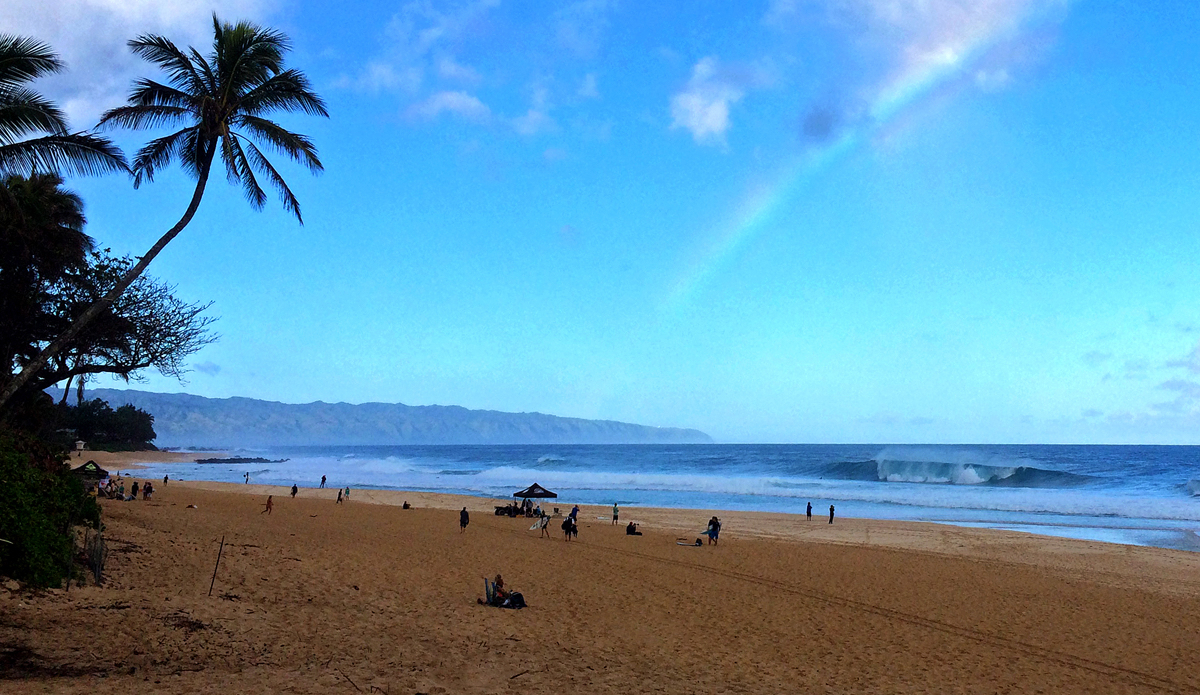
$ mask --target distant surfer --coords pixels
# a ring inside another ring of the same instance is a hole
[[[829,519],[828,523],[833,525],[834,521],[835,507],[831,503],[829,510]]]

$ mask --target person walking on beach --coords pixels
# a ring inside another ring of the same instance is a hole
[[[337,504],[341,504],[343,501],[343,493],[340,487],[338,490],[338,494],[336,502]]]
[[[551,536],[548,529],[550,517],[544,514],[540,514],[540,537],[550,538]]]
[[[834,521],[835,507],[831,503],[829,510],[829,519],[828,523],[833,525]]]
[[[714,515],[710,520],[708,526],[707,533],[709,540],[709,544],[714,545],[718,544],[720,525],[719,519]]]
[[[617,525],[619,517],[619,511],[618,504],[614,502],[613,508],[612,525]]]
[[[294,483],[291,489],[291,496],[293,499],[297,496],[298,489],[297,485]]]
[[[248,471],[244,473],[245,484],[248,484],[250,475]]]
[[[166,486],[168,481],[168,476],[166,475],[164,475],[163,482],[164,486]]]
[[[264,510],[259,514],[265,513],[271,515],[273,508],[273,496],[269,495],[267,500],[264,506]]]
[[[460,513],[460,534],[463,533],[469,524],[469,514],[466,507],[463,507]]]
[[[319,487],[322,489],[325,488],[326,482],[326,476],[322,475]]]
[[[580,509],[578,505],[575,505],[569,515],[572,521],[576,521]]]
[[[810,501],[807,505],[807,511],[806,509],[807,516],[807,520],[810,521],[812,520],[812,505]]]

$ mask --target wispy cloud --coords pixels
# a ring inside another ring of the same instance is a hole
[[[597,84],[597,79],[595,73],[588,73],[581,82],[576,92],[577,96],[584,99],[598,99],[600,95]]]
[[[444,113],[449,113],[469,121],[480,123],[487,122],[491,116],[491,111],[488,106],[477,98],[463,91],[442,91],[434,94],[422,101],[412,105],[407,109],[406,114],[411,118],[423,120],[433,120]]]
[[[557,129],[557,124],[549,114],[551,107],[548,96],[548,91],[545,86],[539,85],[534,88],[530,107],[526,113],[511,119],[510,122],[514,130],[521,135],[530,136],[546,131],[551,131]]]
[[[221,370],[221,366],[211,361],[205,361],[207,362],[197,363],[192,366],[197,371],[210,376],[216,376]]]
[[[767,81],[761,70],[751,68],[722,66],[716,56],[709,56],[699,60],[694,66],[687,84],[670,98],[671,127],[688,129],[697,143],[722,145],[726,143],[725,136],[730,127],[730,106],[740,101],[749,89],[764,85]]]
[[[609,25],[608,13],[617,4],[609,0],[581,0],[570,4],[555,13],[555,38],[560,46],[583,58],[592,58],[598,53]]]

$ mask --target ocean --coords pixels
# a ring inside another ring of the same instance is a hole
[[[144,477],[242,482],[247,471],[254,483],[315,488],[324,474],[330,487],[404,489],[504,498],[535,481],[559,494],[558,505],[587,504],[803,513],[808,502],[821,514],[833,503],[839,516],[923,521],[1004,529],[1084,539],[1200,551],[1200,447],[1190,446],[920,445],[582,445],[286,447],[237,451],[232,455],[288,460],[270,464],[154,464]]]

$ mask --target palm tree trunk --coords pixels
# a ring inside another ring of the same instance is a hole
[[[0,411],[14,394],[18,391],[59,352],[89,323],[114,302],[144,271],[165,246],[171,241],[190,223],[202,199],[216,150],[215,141],[208,145],[192,198],[183,216],[156,242],[103,298],[95,302],[73,321],[70,327],[48,346],[14,378],[5,387],[0,396]]]

